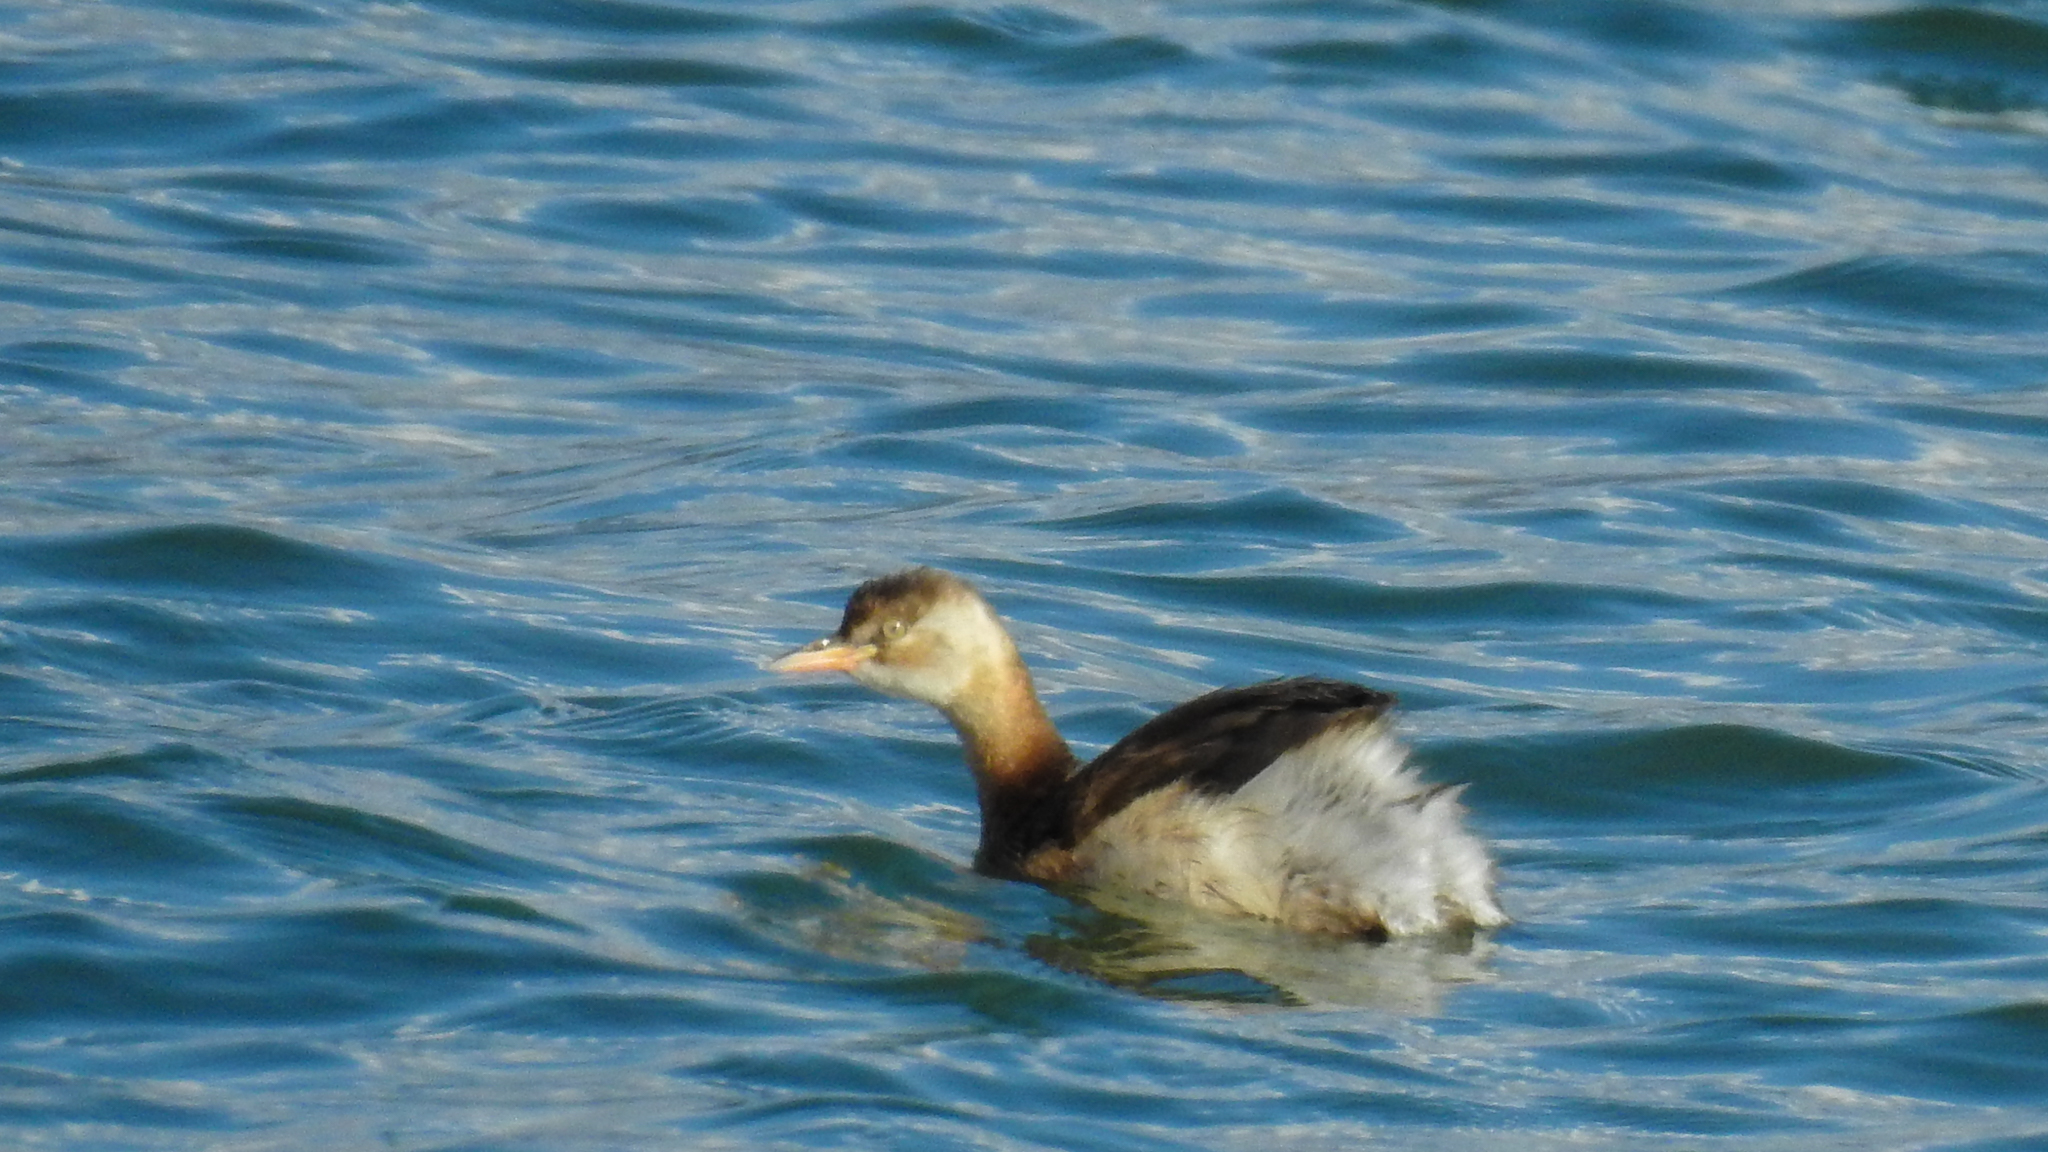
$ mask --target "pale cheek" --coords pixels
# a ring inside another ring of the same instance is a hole
[[[850,673],[856,681],[869,688],[891,695],[903,695],[907,694],[900,682],[901,677],[896,669],[876,663],[868,663],[859,666]]]
[[[960,696],[966,679],[965,670],[955,665],[920,668],[911,677],[912,688],[918,698],[943,708],[948,706]]]
[[[867,686],[886,694],[918,700],[942,707],[955,698],[960,688],[958,672],[918,665],[876,663],[863,666],[854,673],[856,679]]]

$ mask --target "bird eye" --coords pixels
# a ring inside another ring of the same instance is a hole
[[[883,627],[884,637],[890,639],[896,639],[903,635],[906,629],[904,621],[899,618],[888,620]]]

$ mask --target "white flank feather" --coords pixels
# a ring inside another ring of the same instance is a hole
[[[1429,787],[1405,763],[1406,751],[1383,720],[1365,726],[1341,725],[1286,753],[1233,794],[1211,797],[1178,785],[1146,795],[1101,825],[1076,854],[1086,883],[1129,888],[1205,907],[1253,915],[1313,931],[1345,931],[1380,926],[1393,936],[1500,925],[1508,920],[1491,895],[1492,865],[1482,843],[1465,828],[1456,788]]]

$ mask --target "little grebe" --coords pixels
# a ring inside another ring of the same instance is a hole
[[[1393,696],[1364,686],[1318,678],[1282,679],[1204,694],[1144,724],[1083,767],[1047,717],[1013,641],[988,603],[965,579],[921,567],[864,583],[851,595],[838,630],[769,664],[777,672],[841,671],[876,690],[933,704],[955,725],[977,785],[983,821],[975,868],[1000,877],[1135,890],[1205,908],[1263,917],[1298,929],[1371,938],[1505,924],[1492,892],[1493,867],[1482,843],[1464,827],[1458,787],[1426,785],[1404,763],[1405,751],[1388,730]]]

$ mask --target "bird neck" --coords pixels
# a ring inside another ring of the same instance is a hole
[[[1007,659],[990,664],[974,677],[969,688],[946,713],[961,737],[977,787],[986,828],[1017,807],[1044,799],[1063,786],[1076,760],[1043,708],[1023,661],[1011,653]]]

